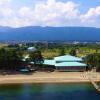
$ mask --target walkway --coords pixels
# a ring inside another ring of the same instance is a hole
[[[95,82],[94,78],[98,78],[97,77],[95,73],[91,71],[92,72],[88,72],[88,78],[94,87],[98,92],[100,92],[100,88],[98,84]]]

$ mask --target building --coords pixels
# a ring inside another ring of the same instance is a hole
[[[50,66],[54,66],[57,71],[85,71],[86,70],[86,66],[88,65],[85,64],[81,62],[83,62],[82,58],[79,58],[74,56],[68,55],[63,55],[65,56],[54,57],[54,59],[50,60],[44,60],[44,65]]]
[[[34,52],[38,50],[34,47],[30,47],[26,50],[28,50],[28,52]]]

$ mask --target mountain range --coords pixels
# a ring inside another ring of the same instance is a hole
[[[0,41],[11,41],[9,40],[20,41],[26,40],[35,41],[100,41],[100,28],[88,27],[44,27],[36,26],[32,26],[17,28],[6,27],[0,26]]]

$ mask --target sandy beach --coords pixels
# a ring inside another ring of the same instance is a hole
[[[100,82],[100,73],[92,72],[93,73],[89,72],[36,72],[34,73],[30,74],[32,75],[17,74],[19,75],[0,75],[0,84],[7,84],[22,83],[62,83],[77,82],[90,82],[90,78],[95,81],[98,82]]]

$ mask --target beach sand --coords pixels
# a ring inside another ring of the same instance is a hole
[[[90,78],[95,81],[98,82],[100,82],[100,73],[94,72],[90,73],[92,72],[34,72],[36,73],[32,73],[31,75],[20,74],[14,75],[0,75],[0,84],[12,84],[16,83],[14,84],[19,83],[67,83],[71,82],[69,83],[74,82],[90,82]]]

